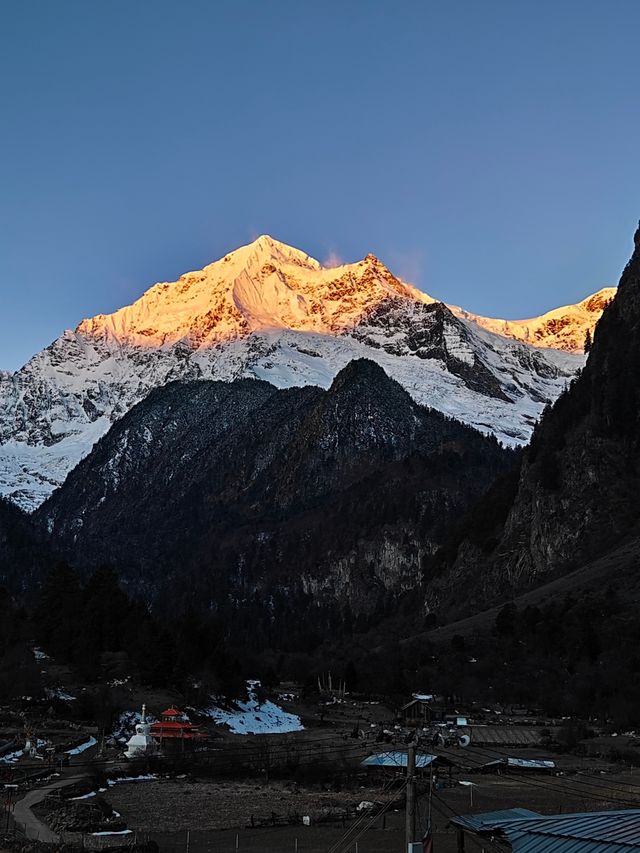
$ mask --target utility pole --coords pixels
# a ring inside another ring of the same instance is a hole
[[[17,792],[18,786],[17,784],[4,784],[5,792],[5,803],[4,803],[6,811],[6,824],[5,831],[7,835],[9,832],[10,818],[15,806],[14,798]]]
[[[416,829],[416,783],[415,779],[416,759],[416,751],[415,742],[408,746],[407,765],[406,804],[406,843],[405,850],[410,851],[410,845],[415,841]]]

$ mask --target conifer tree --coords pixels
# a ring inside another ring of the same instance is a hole
[[[35,622],[38,642],[52,655],[70,662],[73,658],[77,642],[77,622],[81,609],[81,592],[78,577],[69,565],[63,562],[52,567],[44,579],[35,611]]]
[[[584,343],[584,350],[585,354],[589,354],[592,344],[592,338],[591,334],[590,329],[587,329],[585,336]]]

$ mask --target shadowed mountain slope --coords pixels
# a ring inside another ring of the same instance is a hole
[[[189,605],[224,613],[228,624],[244,625],[247,618],[255,622],[269,622],[269,631],[286,634],[291,619],[302,619],[306,612],[323,613],[327,620],[378,616],[404,593],[420,584],[423,560],[442,542],[446,528],[514,457],[494,440],[419,405],[376,364],[362,359],[343,368],[327,391],[313,387],[279,390],[262,381],[172,383],[153,392],[112,427],[34,517],[50,531],[56,546],[77,565],[89,568],[105,561],[113,565],[129,588],[163,610]]]
[[[427,597],[432,608],[480,607],[577,568],[617,547],[623,540],[637,535],[640,516],[640,228],[636,233],[634,253],[623,272],[615,298],[607,305],[595,331],[593,345],[585,368],[542,418],[524,455],[520,477],[498,483],[451,538],[428,569]]]

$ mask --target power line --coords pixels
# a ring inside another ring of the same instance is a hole
[[[353,837],[348,839],[348,844],[353,844],[359,840],[373,825],[379,818],[384,816],[395,801],[395,798],[390,798],[382,810],[370,818],[365,826]],[[330,848],[329,853],[336,853],[340,844],[342,846],[340,853],[346,853],[346,846],[348,835],[351,833],[346,833],[342,840],[335,844]],[[408,779],[397,793],[400,794],[407,789]]]
[[[609,789],[614,793],[631,793],[627,791],[620,790],[619,785],[624,785],[624,783],[616,783],[613,779],[609,782],[602,780],[593,782],[583,778],[561,779],[557,776],[555,776],[559,783],[568,784],[574,784],[582,785],[599,790],[605,790]],[[496,751],[487,749],[486,752],[497,756],[503,759],[506,757],[503,754]],[[523,774],[519,774],[510,767],[509,774],[522,777]],[[469,751],[478,753],[480,749],[472,747]],[[636,788],[640,787],[635,785],[631,785],[628,787]]]
[[[563,789],[568,792],[581,797],[594,800],[600,799],[616,805],[623,805],[636,808],[640,805],[637,801],[633,801],[611,797],[603,796],[599,792],[597,795],[590,789],[594,788],[598,791],[606,790],[605,786],[592,785],[584,780],[567,780],[554,777],[557,781],[556,784],[537,779],[538,780],[534,780],[529,777],[510,768],[509,769],[509,775],[524,781],[528,785],[555,791]],[[588,790],[576,788],[571,784],[574,781],[580,785],[587,786]],[[486,761],[482,760],[475,762],[475,768],[485,766]],[[467,747],[464,754],[475,751],[471,748]],[[506,757],[499,753],[494,753],[502,758]],[[487,757],[480,754],[483,759]]]
[[[220,761],[210,761],[211,768],[224,772],[246,763],[268,764],[272,761],[276,763],[289,758],[294,761],[303,761],[318,757],[318,750],[328,746],[328,760],[333,756],[345,760],[358,757],[364,752],[361,742],[336,744],[329,745],[327,737],[321,740],[307,741],[299,747],[294,743],[269,746],[267,750],[242,749],[230,754],[225,750],[221,750]],[[510,768],[510,775],[523,779],[540,787],[545,785],[555,790],[561,785],[575,794],[593,794],[593,790],[599,792],[606,791],[618,795],[626,792],[622,783],[612,785],[602,780],[592,781],[585,779],[559,780],[557,784],[545,783],[539,780],[535,783],[528,777]],[[504,759],[504,754],[488,749],[482,753],[477,748],[467,747],[464,754],[469,758],[471,753],[476,753],[480,757],[474,766],[482,766],[488,754]],[[106,767],[114,763],[108,760],[101,761],[93,759],[85,762],[74,762],[71,766],[75,768],[89,768]],[[638,805],[627,799],[611,796],[609,802],[627,805]],[[197,762],[197,752],[188,759]],[[583,786],[585,790],[579,791],[573,785]]]
[[[433,795],[432,804],[442,817],[446,818],[449,822],[451,816],[457,817],[459,816],[455,809],[443,800],[434,792]],[[502,853],[502,850],[492,841],[488,839],[481,842],[472,835],[468,835],[467,837],[480,848],[492,850],[496,851],[496,853]],[[443,808],[443,807],[449,810],[451,814],[447,815]]]
[[[224,749],[219,750],[221,760],[215,761],[215,750],[207,756],[208,762],[212,768],[225,772],[247,763],[269,764],[272,760],[275,764],[290,759],[294,761],[304,761],[318,758],[318,751],[326,747],[328,760],[333,756],[343,760],[354,759],[362,754],[365,750],[361,741],[334,744],[332,735],[328,733],[313,741],[281,743],[272,746],[265,744],[266,749],[241,749],[234,752]],[[560,781],[556,784],[545,783],[539,780],[535,782],[510,768],[510,775],[523,779],[533,786],[550,788],[556,790],[562,785],[572,793],[580,795],[587,794],[595,798],[594,790],[598,792],[597,796],[615,804],[637,806],[637,803],[614,795],[626,793],[624,783],[613,783],[576,778]],[[72,762],[71,768],[95,768],[113,766],[115,761],[107,759],[91,759],[84,762]],[[504,754],[487,748],[482,753],[478,748],[468,747],[464,751],[468,759],[471,753],[475,753],[480,757],[475,766],[483,766],[488,753],[504,760]],[[197,762],[199,754],[195,753],[188,757],[183,755],[177,759]],[[612,796],[602,797],[601,791],[608,791]],[[574,785],[583,786],[583,790],[576,789]],[[630,783],[628,787],[640,788]]]
[[[349,829],[330,849],[327,853],[335,853],[339,847],[345,844],[354,831],[360,827],[362,823],[368,820],[370,816],[364,813]],[[399,792],[395,792],[394,797],[389,799],[381,812],[376,813],[375,820],[384,815],[396,798],[398,794],[402,792],[402,787]],[[394,785],[396,780],[392,779],[387,782],[383,788],[382,794],[387,792]],[[352,842],[357,839],[351,839]]]
[[[327,758],[333,753],[340,755],[353,752],[366,752],[362,741],[356,741],[332,744],[327,739],[320,741],[305,741],[302,746],[298,748],[295,744],[263,745],[267,748],[230,750],[225,749],[209,751],[205,753],[188,753],[175,756],[175,760],[197,761],[198,757],[205,756],[210,763],[218,753],[222,759],[220,763],[225,764],[232,760],[247,761],[263,761],[268,757],[281,758],[290,756],[293,758],[311,756],[317,757],[318,749],[327,748]],[[70,767],[89,767],[106,766],[122,763],[120,759],[95,759],[70,762]],[[172,756],[167,756],[165,760],[171,760]]]

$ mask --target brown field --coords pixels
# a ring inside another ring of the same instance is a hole
[[[154,838],[162,850],[190,853],[218,853],[265,850],[276,853],[296,850],[307,853],[324,853],[337,844],[334,853],[355,853],[357,840],[359,853],[384,853],[404,850],[404,813],[400,807],[390,809],[385,817],[321,824],[251,828],[249,818],[294,813],[316,815],[367,799],[384,802],[387,798],[380,785],[370,785],[339,793],[298,788],[280,782],[269,785],[247,782],[193,782],[169,780],[117,786],[109,791],[108,799],[138,834],[138,839]],[[619,808],[635,803],[640,806],[640,778],[622,774],[549,776],[535,774],[528,778],[505,776],[475,776],[474,801],[471,808],[469,789],[458,785],[437,791],[432,802],[435,853],[456,853],[456,836],[448,821],[451,815],[523,806],[544,813],[552,813]],[[419,799],[419,824],[426,818],[427,795]],[[482,849],[471,840],[467,844],[467,850]]]

